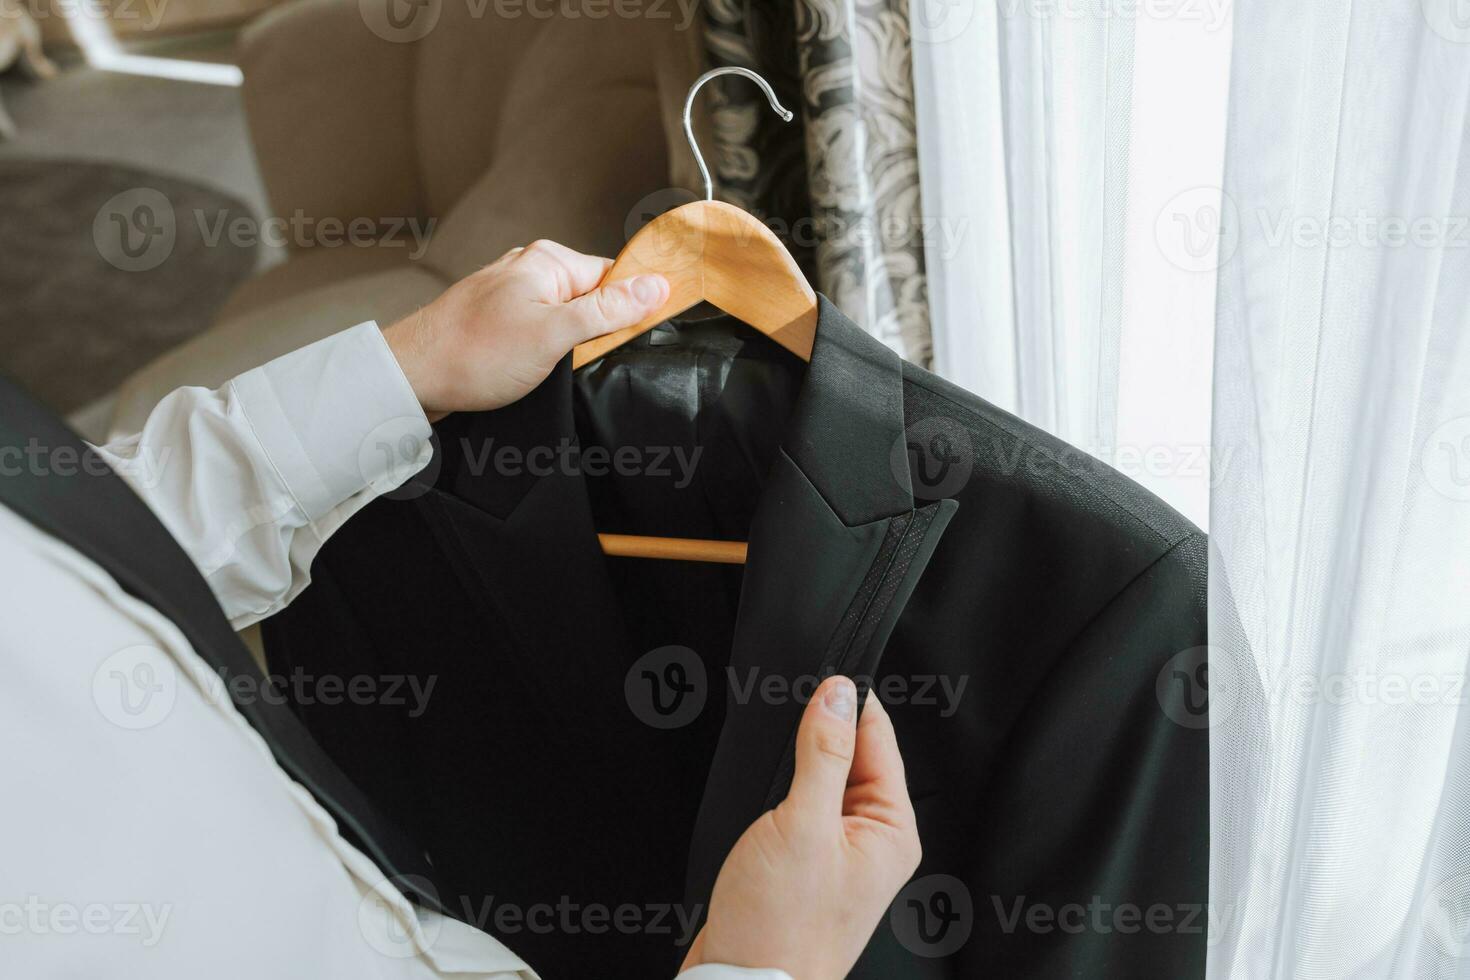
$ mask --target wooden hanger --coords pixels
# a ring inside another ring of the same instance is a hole
[[[574,371],[704,300],[761,332],[803,360],[810,360],[815,339],[818,310],[816,296],[787,250],[765,224],[743,210],[713,199],[713,183],[692,131],[691,114],[694,97],[702,84],[722,74],[739,74],[759,84],[773,109],[787,122],[792,118],[763,77],[747,69],[730,66],[706,72],[695,81],[685,101],[683,127],[705,185],[706,197],[658,216],[633,236],[619,254],[602,282],[613,282],[646,273],[662,274],[670,284],[670,296],[662,307],[637,324],[578,345],[573,352]],[[630,535],[598,534],[603,551],[608,555],[744,564],[747,548],[745,542]]]

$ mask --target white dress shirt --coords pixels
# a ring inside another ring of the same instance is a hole
[[[168,619],[126,593],[96,564],[0,506],[0,746],[0,977],[331,978],[536,977],[531,967],[485,931],[410,905],[367,857],[343,839],[328,813],[279,767],[211,670]],[[248,372],[215,391],[186,387],[165,398],[137,435],[99,450],[144,499],[199,567],[237,630],[278,611],[308,585],[311,560],[328,536],[374,497],[401,485],[430,459],[429,424],[375,323],[365,323]],[[790,980],[781,972],[709,965],[684,973],[686,980]],[[0,459],[0,480],[22,465],[63,474],[64,460],[41,455]]]

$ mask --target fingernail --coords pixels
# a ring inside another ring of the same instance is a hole
[[[856,705],[856,688],[852,681],[845,678],[841,678],[829,688],[825,695],[824,706],[833,715],[844,721],[852,721],[855,713]]]
[[[659,300],[662,292],[662,287],[657,277],[649,275],[636,276],[632,281],[631,288],[635,299],[646,305],[651,305]]]

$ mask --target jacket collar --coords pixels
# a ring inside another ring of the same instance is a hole
[[[713,697],[725,686],[726,716],[706,784],[689,857],[686,899],[692,908],[704,908],[719,868],[736,838],[760,813],[783,797],[791,777],[794,732],[815,679],[835,671],[866,679],[876,674],[884,644],[957,505],[948,499],[916,507],[910,481],[901,360],[821,297],[814,352],[779,452],[756,509],[727,675],[711,679]],[[479,479],[463,467],[462,450],[510,447],[518,453],[576,443],[569,357],[534,393],[505,409],[441,427],[446,453],[439,487],[497,519],[490,555],[459,556],[459,565],[478,577],[475,590],[541,659],[574,650],[576,662],[548,663],[548,672],[575,671],[621,691],[623,672],[636,652],[625,648],[621,616],[596,539],[587,492],[580,473],[563,471]],[[554,718],[561,737],[584,737],[598,726],[598,718]],[[577,615],[567,615],[566,582],[578,582]],[[474,434],[468,445],[453,445],[466,431]],[[618,702],[598,710],[627,711]]]
[[[819,295],[819,317],[812,359],[782,443],[784,453],[844,523],[860,525],[908,511],[914,504],[904,434],[902,363],[895,353],[847,319],[826,297]],[[439,485],[498,518],[508,518],[528,495],[542,484],[570,478],[580,485],[581,477],[560,467],[517,465],[512,472],[481,480],[483,466],[464,465],[476,456],[483,465],[495,451],[504,449],[525,463],[532,450],[560,452],[576,443],[570,355],[558,364],[546,381],[522,399],[497,411],[469,416],[453,416],[439,428],[445,451],[457,470]],[[432,479],[439,475],[430,472],[419,479]]]

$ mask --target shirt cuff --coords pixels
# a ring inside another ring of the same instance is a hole
[[[278,358],[237,377],[229,384],[258,441],[298,505],[313,523],[365,488],[382,494],[398,487],[427,464],[432,455],[430,425],[412,389],[375,322],[368,321]]]
[[[714,964],[704,964],[678,974],[677,980],[793,980],[785,971],[773,969],[757,969]]]

